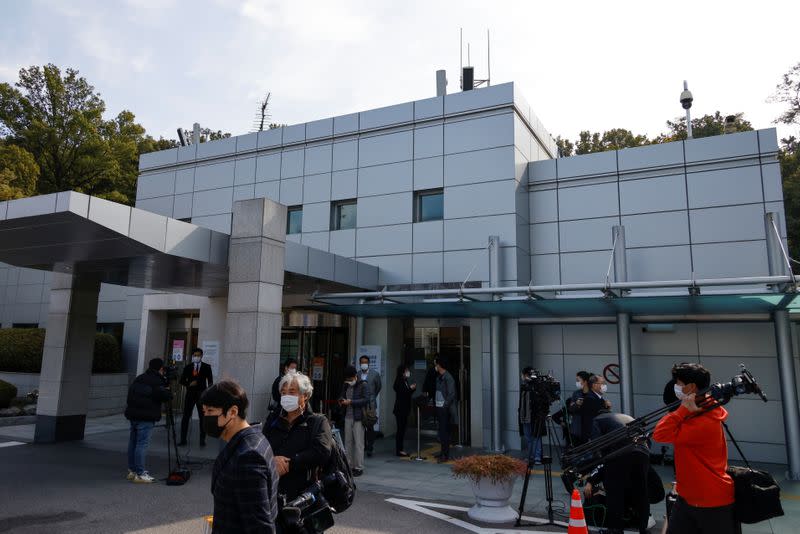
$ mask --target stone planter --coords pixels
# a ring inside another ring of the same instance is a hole
[[[488,479],[480,479],[477,483],[471,482],[472,489],[476,499],[476,504],[468,510],[468,516],[475,520],[487,523],[511,523],[516,520],[517,514],[509,505],[510,500],[516,478],[496,484]]]

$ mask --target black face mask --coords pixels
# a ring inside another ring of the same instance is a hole
[[[214,438],[219,438],[227,425],[231,421],[228,420],[223,427],[218,426],[217,422],[219,415],[204,415],[203,420],[203,428],[206,434]]]

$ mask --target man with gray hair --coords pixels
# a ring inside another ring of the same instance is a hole
[[[291,500],[298,496],[315,481],[318,471],[327,464],[334,446],[330,426],[326,417],[312,412],[310,401],[313,391],[313,386],[308,376],[300,373],[286,373],[280,381],[280,408],[273,411],[263,425],[263,432],[273,450],[277,472],[280,477],[279,484],[279,492]]]

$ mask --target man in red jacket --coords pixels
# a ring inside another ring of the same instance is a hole
[[[673,443],[674,449],[678,499],[669,517],[668,534],[735,534],[738,530],[734,517],[734,484],[727,472],[727,446],[722,425],[729,414],[720,406],[706,412],[698,406],[706,397],[697,393],[709,387],[711,375],[701,364],[685,363],[674,367],[675,386],[674,390],[677,397],[682,400],[681,406],[675,411],[664,416],[656,426],[653,437],[658,442]]]

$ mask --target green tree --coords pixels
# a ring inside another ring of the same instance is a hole
[[[559,137],[556,138],[556,143],[561,152],[562,156],[567,157],[573,155],[579,155],[610,150],[618,150],[624,148],[640,146],[650,144],[651,141],[644,135],[638,135],[626,129],[620,128],[615,128],[602,133],[585,130],[580,132],[578,140],[574,143],[568,139]]]
[[[782,102],[788,104],[788,109],[776,119],[776,122],[784,123],[789,125],[794,124],[800,124],[800,61],[787,72],[783,76],[783,80],[776,88],[776,93],[768,100],[772,102]]]
[[[105,104],[100,95],[75,69],[68,68],[63,72],[55,65],[49,64],[42,67],[35,66],[20,70],[18,82],[13,86],[7,83],[0,84],[0,134],[8,144],[19,146],[32,154],[39,168],[36,192],[41,193],[74,190],[127,203],[133,202],[138,164],[137,158],[145,137],[144,128],[137,124],[132,112],[124,111],[111,120],[104,120]]]
[[[692,119],[692,132],[693,138],[700,138],[720,135],[725,133],[725,124],[726,116],[722,115],[720,111],[716,111],[713,115],[705,115],[698,118]],[[670,142],[674,141],[687,139],[687,131],[685,118],[679,117],[666,123],[669,131],[660,135],[652,141],[656,143]],[[733,127],[735,132],[752,131],[753,128],[750,122],[744,119],[744,113],[735,113]]]
[[[782,140],[779,156],[784,197],[784,205],[789,254],[794,259],[800,258],[800,141],[793,136]]]
[[[36,186],[39,174],[39,167],[31,153],[20,147],[3,143],[0,147],[0,201],[20,198],[33,195],[36,190]]]
[[[220,130],[215,130],[208,128],[200,128],[200,142],[205,142],[223,139],[231,137],[231,134],[227,132],[223,132]],[[191,135],[194,129],[190,128],[187,128],[183,130],[188,134]]]

